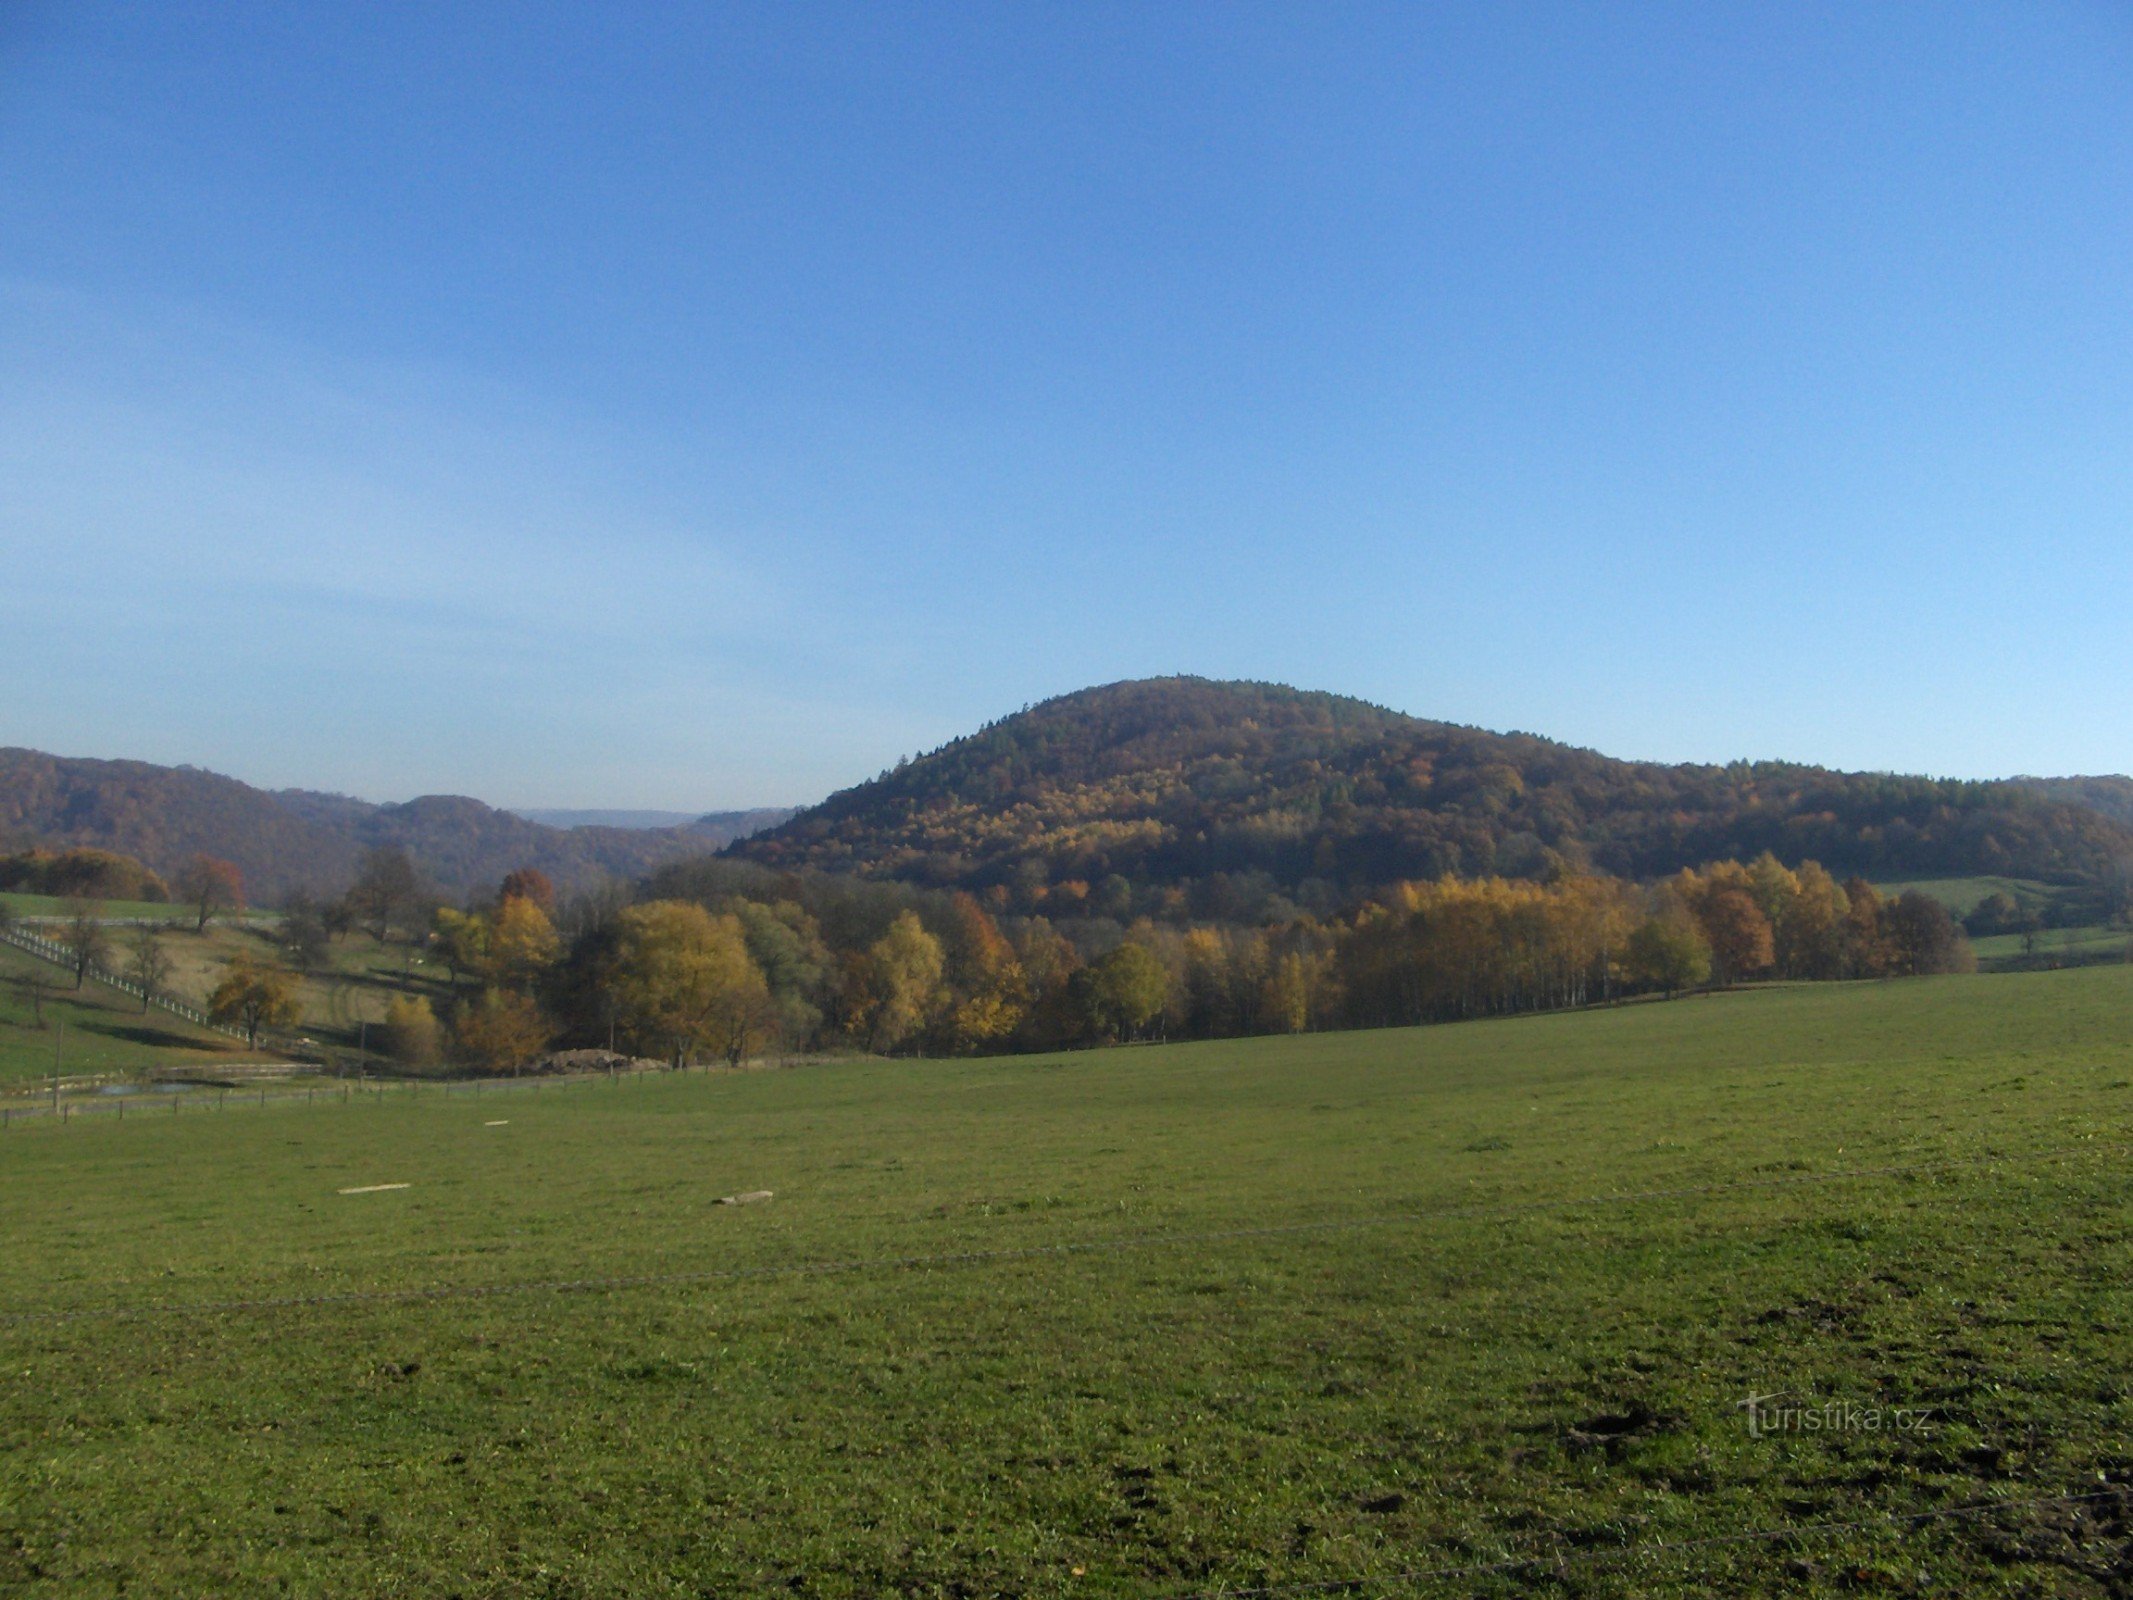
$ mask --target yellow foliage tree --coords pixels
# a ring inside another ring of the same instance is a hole
[[[395,998],[388,1007],[383,1022],[387,1051],[395,1060],[409,1067],[433,1066],[442,1055],[442,1030],[429,1000],[421,996],[402,995]]]
[[[451,981],[455,986],[463,974],[481,972],[488,962],[491,925],[485,917],[446,906],[438,908],[432,919],[431,946],[446,966]]]
[[[773,1022],[776,1013],[764,974],[749,953],[740,920],[731,914],[714,916],[697,903],[658,901],[631,908],[621,915],[614,989],[619,1017],[626,1028],[641,1041],[656,1042],[676,1067],[686,1066],[698,1049],[714,1042],[735,1065],[744,1059],[750,1044]]]
[[[950,1047],[962,1053],[980,1053],[1011,1038],[1026,1013],[1026,1005],[1020,998],[995,988],[970,997],[956,1005],[949,1020]]]
[[[209,999],[209,1014],[216,1022],[240,1024],[245,1030],[248,1045],[256,1047],[258,1032],[264,1027],[291,1027],[299,1018],[296,975],[284,969],[241,952],[226,963],[222,977]]]
[[[538,1006],[524,994],[491,988],[459,1012],[452,1029],[455,1055],[466,1065],[487,1073],[517,1072],[540,1054],[554,1034]]]
[[[501,900],[489,924],[483,970],[492,984],[517,992],[528,991],[541,973],[554,964],[560,949],[560,940],[548,916],[533,899],[512,894]]]
[[[1708,865],[1701,873],[1685,870],[1669,881],[1672,890],[1694,916],[1710,948],[1713,979],[1723,985],[1764,975],[1776,962],[1773,926],[1757,894],[1757,879],[1740,863],[1727,861]],[[1765,880],[1767,892],[1786,893]]]
[[[1833,979],[1846,975],[1846,926],[1850,906],[1845,890],[1815,861],[1804,862],[1795,875],[1796,891],[1784,907],[1776,928],[1777,955],[1780,969],[1788,978]]]
[[[1264,986],[1262,1017],[1265,1024],[1276,1032],[1302,1033],[1309,1024],[1314,973],[1309,959],[1296,952],[1289,952],[1276,960]]]
[[[858,971],[862,991],[855,1013],[869,1051],[893,1050],[917,1034],[928,1023],[940,1000],[945,958],[941,943],[925,929],[914,912],[905,911],[898,916],[888,931],[868,949]]]

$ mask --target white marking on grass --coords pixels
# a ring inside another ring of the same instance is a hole
[[[484,1122],[484,1127],[500,1127],[508,1125],[510,1119],[501,1119]]]
[[[371,1185],[342,1188],[336,1192],[341,1195],[363,1194],[408,1189],[412,1184],[405,1182],[396,1182]]]

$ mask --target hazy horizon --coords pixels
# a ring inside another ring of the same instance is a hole
[[[540,822],[558,816],[625,815],[672,818],[677,825],[707,816],[782,809],[803,810],[822,802],[832,794],[870,781],[901,759],[922,757],[942,747],[938,745],[906,752],[877,770],[855,774],[822,792],[808,796],[702,806],[652,806],[590,802],[558,805],[539,800],[518,801],[476,791],[429,788],[400,793],[368,794],[303,782],[266,782],[243,773],[188,760],[154,763],[210,771],[268,792],[288,790],[335,794],[370,804],[395,805],[423,798],[454,796],[476,799],[499,810]],[[1882,767],[1831,768],[1838,771],[1875,772],[1939,779],[1970,778],[1982,781],[2133,777],[2123,770],[2080,772],[2017,772],[1977,775]],[[1490,733],[1533,735],[1624,762],[1674,764],[1662,758],[1609,750],[1532,729],[1480,729]],[[1831,764],[1788,754],[1743,754],[1716,761],[1683,764],[1724,766],[1736,761],[1773,762],[1826,767]],[[46,754],[66,759],[107,760],[148,760],[119,751],[47,750]],[[1019,706],[986,718],[945,741],[943,745],[1023,709]],[[1384,709],[1435,721],[1447,721],[1393,705]],[[555,826],[580,826],[586,823],[548,823]],[[619,826],[654,826],[649,823],[628,823]],[[1289,685],[1311,691],[1313,685]]]

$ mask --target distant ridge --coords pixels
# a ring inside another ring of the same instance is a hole
[[[2048,784],[1962,782],[1769,762],[1680,765],[1622,761],[1546,739],[1427,721],[1348,697],[1269,684],[1179,677],[1122,682],[1065,695],[1013,714],[730,847],[728,854],[776,867],[809,867],[986,892],[999,907],[1057,909],[1081,895],[1117,914],[1221,914],[1226,903],[1278,891],[1310,907],[1395,881],[1448,874],[1534,877],[1585,866],[1639,878],[1768,849],[1789,863],[1815,857],[1835,872],[1908,876],[2007,874],[2065,881],[2094,876],[2133,853],[2133,826]]]
[[[458,796],[428,796],[390,806],[304,790],[268,792],[201,769],[0,749],[0,846],[88,845],[124,853],[167,875],[197,850],[238,863],[256,900],[345,886],[367,848],[404,846],[441,891],[458,896],[488,891],[511,869],[533,865],[568,889],[629,877],[714,850],[775,868],[807,868],[980,891],[1000,910],[1220,917],[1286,900],[1320,909],[1395,881],[1452,874],[1536,877],[1589,867],[1639,878],[1768,849],[1789,863],[1814,857],[1836,872],[1888,877],[2012,875],[2065,883],[2092,879],[2133,858],[2133,779],[2109,777],[1963,782],[1770,762],[1685,766],[1623,761],[1528,734],[1505,734],[1425,720],[1348,697],[1261,683],[1164,678],[1110,684],[1046,700],[796,814],[777,808],[701,815],[675,827],[574,820],[639,812],[545,812],[574,822],[562,828]]]
[[[698,813],[655,810],[626,810],[510,808],[512,814],[542,825],[566,830],[586,826],[602,826],[622,829],[651,830],[683,826],[697,820]]]
[[[587,827],[602,827],[630,830],[688,829],[714,846],[778,825],[796,813],[795,807],[769,807],[698,814],[657,810],[549,809],[514,809],[512,814],[543,825],[566,830]]]
[[[329,893],[347,885],[366,850],[379,845],[404,847],[439,890],[455,896],[486,892],[515,867],[532,865],[566,888],[586,888],[610,878],[633,878],[665,863],[707,853],[736,838],[746,813],[703,818],[672,829],[552,828],[462,796],[429,796],[387,805],[305,790],[265,791],[202,769],[127,761],[59,757],[27,749],[0,748],[0,841],[16,844],[91,845],[129,855],[168,875],[197,850],[238,864],[252,897],[268,904],[297,889]]]

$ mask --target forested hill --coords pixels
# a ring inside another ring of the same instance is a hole
[[[2081,806],[2133,828],[2133,778],[2113,775],[2058,778],[2017,778],[2009,781],[2044,798]]]
[[[1265,684],[1173,678],[1120,683],[1067,695],[1024,710],[729,848],[732,854],[774,866],[806,866],[985,891],[1001,907],[1092,910],[1223,915],[1276,891],[1310,907],[1395,880],[1462,874],[1542,875],[1557,861],[1638,877],[1770,849],[1789,863],[1814,857],[1834,871],[1899,877],[1993,872],[2050,879],[2092,875],[2133,852],[2133,828],[2022,788],[1752,762],[1721,767],[1627,762],[1524,734],[1503,735],[1414,718],[1353,699]]]
[[[168,876],[196,851],[234,862],[254,900],[269,904],[295,888],[332,893],[350,881],[365,851],[376,846],[404,846],[430,883],[451,896],[487,891],[515,867],[535,866],[564,887],[585,887],[611,876],[633,878],[663,863],[704,853],[731,841],[736,831],[721,818],[673,829],[552,828],[462,797],[431,796],[389,806],[298,790],[268,792],[211,772],[130,761],[63,758],[16,748],[0,750],[0,843],[93,846],[130,855]]]

